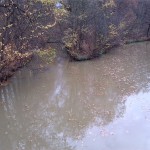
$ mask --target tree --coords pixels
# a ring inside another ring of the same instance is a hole
[[[106,41],[108,41],[108,39],[106,39],[106,36],[109,36],[110,32],[108,30],[109,26],[113,23],[110,21],[110,17],[113,17],[113,11],[116,6],[114,1],[113,0],[109,0],[105,2],[104,2],[97,0],[92,1],[88,0],[77,0],[71,1],[73,0],[68,0],[63,2],[63,3],[65,7],[63,8],[70,8],[66,10],[68,10],[67,27],[69,27],[65,30],[64,35],[63,41],[68,49],[68,52],[74,57],[81,59],[91,57],[98,55],[103,52],[102,45],[104,46],[104,42],[106,46]],[[83,58],[78,58],[81,56]]]
[[[13,0],[7,0],[5,1],[1,1],[0,4],[0,34],[1,45],[0,52],[0,59],[1,61],[5,59],[8,52],[8,51],[12,51],[13,54],[16,51],[23,52],[28,50],[32,50],[38,47],[42,47],[49,35],[48,36],[49,29],[53,27],[56,23],[59,17],[58,13],[56,16],[55,7],[55,1],[51,1],[47,4],[43,3],[39,1],[29,0],[31,1],[25,0],[19,0],[21,1]]]

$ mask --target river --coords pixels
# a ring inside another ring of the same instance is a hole
[[[60,59],[52,64],[46,69],[36,69],[30,65],[18,71],[11,79],[8,85],[0,89],[0,150],[149,150],[150,148],[150,43],[145,42],[143,43],[131,44],[113,50],[99,58],[94,60],[79,62],[69,62],[68,60]]]

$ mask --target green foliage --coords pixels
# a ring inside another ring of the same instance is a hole
[[[78,42],[78,37],[77,33],[70,28],[69,28],[64,32],[64,36],[63,39],[62,39],[66,46],[66,47],[70,48]]]
[[[51,48],[52,49],[40,50],[36,51],[35,53],[40,57],[42,61],[48,64],[52,63],[54,60],[56,56],[56,50]]]

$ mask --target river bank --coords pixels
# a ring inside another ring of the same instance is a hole
[[[6,81],[20,68],[23,67],[32,60],[35,63],[31,63],[33,68],[40,69],[44,68],[50,64],[52,63],[56,56],[56,52],[55,49],[49,48],[45,49],[42,49],[24,53],[25,54],[18,53],[20,52],[11,53],[7,54],[6,58],[5,60],[0,62],[0,86],[8,84],[7,83]]]
[[[108,47],[107,45],[103,46],[99,51],[99,49],[95,49],[91,54],[90,52],[84,53],[83,51],[83,54],[80,50],[80,52],[76,52],[72,50],[67,49],[67,51],[69,55],[73,60],[78,61],[84,61],[93,59],[98,57],[102,55],[107,53],[112,50],[120,47],[124,45],[132,44],[136,43],[134,44],[141,42],[145,42],[150,41],[150,38],[148,37],[141,37],[143,38],[132,39],[125,41],[121,43],[120,41],[120,43],[110,44]]]
[[[40,50],[29,53],[21,54],[22,53],[17,53],[15,54],[10,58],[5,59],[3,62],[0,62],[0,86],[5,85],[6,81],[20,68],[26,65],[32,58],[37,59],[36,66],[38,65],[40,69],[41,67],[40,63],[43,62],[41,63],[45,62],[45,64],[53,62],[53,60],[56,59],[54,58],[59,56],[56,56],[56,52],[55,49],[49,49],[47,50]],[[99,57],[104,54],[109,53],[107,52],[117,48],[121,47],[121,45],[115,45],[110,48],[102,53],[96,54],[89,57],[85,55],[85,57],[78,55],[78,57],[73,55],[72,57],[72,55],[68,53],[72,61],[81,61],[90,60]],[[140,42],[149,41],[150,39],[148,38],[144,39],[132,41],[129,41],[124,44],[126,45],[132,44]],[[61,52],[62,53],[58,55],[64,56],[62,55],[65,55]],[[60,51],[59,49],[58,51]],[[44,67],[43,65],[42,67]]]
[[[16,53],[13,57],[5,59],[5,60],[0,62],[0,86],[3,85],[5,85],[5,83],[9,77],[10,78],[15,72],[15,71],[22,67],[30,61],[32,57],[32,53],[27,53],[23,54],[19,53]]]

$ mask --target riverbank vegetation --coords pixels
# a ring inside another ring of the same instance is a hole
[[[51,62],[54,57],[53,50],[53,46],[57,44],[65,51],[73,58],[77,60],[87,60],[98,56],[106,52],[115,46],[137,41],[148,40],[150,33],[150,2],[146,0],[107,0],[102,1],[100,0],[29,0],[6,0],[0,2],[0,71],[0,81],[7,79],[7,74],[4,68],[5,65],[8,71],[17,69],[12,69],[16,64],[20,63],[19,67],[30,60],[33,51],[37,50],[39,55],[47,58],[47,52],[45,54],[45,47],[52,51],[48,53],[49,59]]]

